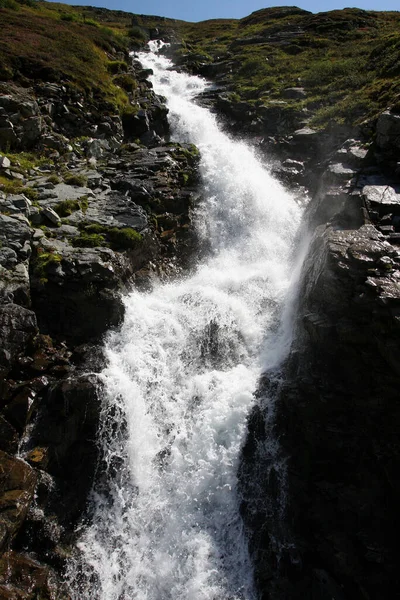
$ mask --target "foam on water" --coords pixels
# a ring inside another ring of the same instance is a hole
[[[293,267],[293,245],[301,211],[293,199],[267,172],[250,147],[223,134],[211,112],[192,101],[208,85],[200,78],[174,72],[168,59],[159,55],[154,52],[139,55],[144,68],[152,68],[155,91],[167,97],[174,140],[194,142],[200,150],[204,200],[194,216],[197,229],[210,246],[210,254],[189,277],[170,283],[156,285],[151,293],[132,292],[126,299],[126,318],[120,330],[109,336],[106,349],[108,364],[103,374],[106,386],[100,434],[106,468],[93,493],[91,523],[81,528],[78,557],[69,566],[70,585],[74,599],[129,600],[252,600],[256,597],[237,493],[237,468],[246,433],[246,418],[254,402],[254,394],[261,371],[278,364],[286,354],[290,340],[289,310],[279,325]]]

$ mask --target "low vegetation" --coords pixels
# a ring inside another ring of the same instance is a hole
[[[157,36],[181,43],[175,46],[175,60],[189,69],[215,78],[233,102],[244,102],[256,108],[284,102],[288,111],[299,110],[312,119],[311,125],[322,127],[332,121],[355,124],[372,117],[388,106],[400,104],[400,13],[364,11],[356,8],[313,14],[295,7],[279,7],[262,9],[241,20],[219,19],[193,23],[91,7],[84,7],[30,0],[0,0],[1,33],[0,38],[0,79],[26,84],[29,79],[60,82],[72,89],[78,89],[86,98],[97,99],[103,103],[103,109],[118,110],[122,115],[134,112],[128,96],[135,93],[138,84],[128,71],[127,50],[142,47],[152,37]],[[291,87],[305,88],[304,98],[286,98],[284,90]]]
[[[143,239],[142,235],[132,228],[126,227],[120,228],[97,224],[87,224],[84,223],[80,226],[81,230],[80,235],[72,240],[72,244],[76,247],[96,247],[103,246],[110,247],[114,250],[131,250],[137,247],[141,244]]]
[[[232,100],[246,102],[256,108],[284,101],[289,110],[295,108],[312,116],[311,124],[318,127],[325,126],[331,121],[353,124],[373,117],[388,106],[398,104],[400,96],[400,12],[376,12],[353,9],[338,10],[325,13],[313,14],[294,7],[262,9],[241,20],[216,20],[182,25],[179,30],[183,41],[179,61],[186,52],[188,65],[201,53],[209,55],[213,62],[220,62],[217,79],[228,91]],[[299,99],[284,98],[284,90],[291,87],[303,87],[306,97]]]

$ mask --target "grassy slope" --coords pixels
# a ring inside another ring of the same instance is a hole
[[[342,122],[359,122],[368,117],[372,117],[389,105],[400,105],[400,12],[374,12],[350,9],[314,15],[292,7],[263,9],[242,20],[215,20],[193,23],[86,7],[81,7],[26,0],[31,6],[12,0],[0,0],[0,79],[28,83],[31,78],[58,81],[83,90],[87,95],[105,99],[119,109],[128,103],[126,92],[118,85],[115,61],[123,59],[127,49],[144,43],[153,29],[157,28],[161,37],[167,32],[184,41],[180,59],[189,57],[191,64],[224,61],[227,68],[222,67],[222,83],[227,86],[233,100],[244,100],[255,105],[267,105],[282,101],[282,92],[286,87],[302,86],[308,94],[303,100],[285,100],[288,110],[300,108],[308,110],[313,116],[312,125],[322,126],[331,120]]]
[[[303,86],[307,93],[306,99],[301,101],[288,101],[288,107],[308,108],[314,116],[312,125],[324,125],[330,120],[353,123],[375,115],[389,105],[397,104],[400,109],[400,12],[374,12],[355,9],[347,9],[314,15],[298,8],[285,13],[285,9],[273,8],[259,11],[240,21],[212,21],[181,27],[182,35],[194,55],[200,51],[209,54],[213,60],[225,60],[231,62],[231,72],[224,79],[235,99],[248,101],[256,105],[266,105],[282,100],[282,92],[286,87]],[[285,41],[285,33],[291,34]]]
[[[86,7],[74,7],[62,4],[30,1],[28,5],[20,4],[20,0],[0,0],[0,80],[13,81],[27,85],[33,80],[60,82],[70,87],[77,88],[87,96],[106,101],[116,109],[122,109],[128,102],[127,93],[118,85],[118,75],[126,70],[124,63],[129,48],[143,39],[135,40],[138,33],[130,31],[132,15],[118,11],[110,11]]]

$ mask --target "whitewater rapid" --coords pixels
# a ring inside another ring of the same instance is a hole
[[[195,143],[201,152],[202,201],[192,216],[198,232],[210,248],[209,254],[190,276],[165,284],[158,283],[150,293],[134,291],[125,298],[126,314],[122,328],[109,336],[106,347],[107,365],[103,373],[105,388],[99,437],[106,466],[105,475],[98,481],[93,492],[90,524],[81,527],[77,558],[70,563],[68,577],[74,600],[254,600],[256,596],[245,534],[239,511],[237,476],[240,452],[246,437],[246,419],[255,401],[254,395],[261,372],[279,365],[287,352],[291,337],[290,311],[286,310],[295,239],[302,209],[270,174],[245,142],[234,141],[220,130],[215,116],[192,100],[208,86],[203,79],[171,70],[171,61],[153,51],[138,56],[144,67],[152,69],[155,92],[166,96],[174,140]]]

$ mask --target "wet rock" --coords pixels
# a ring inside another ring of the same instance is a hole
[[[0,550],[4,550],[16,535],[24,520],[32,500],[36,483],[36,475],[33,469],[24,462],[11,456],[0,450]]]
[[[47,471],[56,478],[59,492],[53,499],[52,507],[62,523],[67,524],[75,522],[85,508],[87,495],[91,487],[98,459],[98,447],[96,441],[100,410],[99,394],[103,384],[97,375],[83,375],[60,382],[52,388],[44,402],[33,436],[35,445],[46,448]]]
[[[0,598],[3,600],[32,600],[35,598],[40,598],[44,600],[69,600],[69,596],[62,586],[53,570],[49,567],[39,563],[28,556],[9,551],[4,554],[0,560]]]
[[[16,453],[18,445],[19,438],[17,432],[7,420],[0,414],[0,450],[12,455],[12,454]],[[0,396],[1,399],[1,393]]]
[[[73,248],[63,245],[62,260],[48,263],[45,274],[46,284],[41,283],[42,270],[36,271],[36,281],[33,305],[37,315],[41,331],[78,343],[94,338],[99,338],[107,329],[120,323],[125,310],[119,292],[123,288],[124,282],[131,277],[135,266],[135,261],[118,254],[107,248]],[[139,250],[138,260],[139,264],[141,259]],[[53,241],[50,247],[54,247]]]
[[[0,365],[11,365],[19,354],[24,353],[27,347],[37,332],[37,325],[35,313],[21,306],[12,303],[0,306]]]
[[[18,393],[7,405],[4,410],[5,416],[16,429],[21,433],[23,432],[33,413],[35,406],[36,392],[28,387],[26,387]]]
[[[323,224],[316,230],[304,265],[300,291],[296,335],[285,369],[285,383],[273,389],[261,384],[259,395],[277,393],[276,418],[268,423],[265,411],[250,421],[250,436],[244,452],[243,477],[252,482],[243,509],[248,524],[255,532],[252,539],[257,575],[264,589],[273,590],[285,581],[290,588],[290,598],[305,598],[312,588],[316,598],[363,596],[366,589],[371,598],[390,595],[390,581],[396,581],[396,537],[391,533],[398,528],[396,507],[399,488],[393,481],[393,471],[400,462],[396,433],[400,417],[396,402],[400,364],[398,358],[400,353],[397,321],[400,307],[399,254],[371,224],[343,231]],[[295,547],[300,553],[301,564],[299,573],[292,572],[280,562],[275,571],[273,567],[266,580],[261,577],[278,552],[277,547]],[[280,442],[278,457],[256,450],[278,435]],[[364,567],[370,548],[379,548],[380,559],[373,570]],[[274,467],[283,478],[282,464],[287,465],[287,478],[275,484],[270,472]],[[282,517],[282,488],[286,496],[286,517]],[[262,472],[270,473],[269,477],[259,478]],[[376,510],[383,503],[387,510]]]

